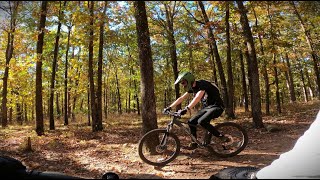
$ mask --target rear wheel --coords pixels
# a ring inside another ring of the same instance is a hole
[[[236,155],[243,151],[246,146],[247,146],[248,142],[248,136],[246,130],[241,126],[235,123],[231,122],[225,122],[218,125],[214,127],[229,140],[223,142],[220,138],[213,136],[212,137],[210,142],[208,146],[207,147],[208,151],[209,151],[216,156],[221,157],[231,157]]]
[[[155,129],[150,131],[143,136],[139,142],[138,150],[140,158],[146,163],[155,166],[163,166],[174,160],[178,155],[180,151],[180,142],[178,138],[175,134],[169,133],[164,129]]]

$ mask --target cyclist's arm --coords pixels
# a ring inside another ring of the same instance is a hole
[[[189,96],[189,93],[187,92],[185,93],[181,96],[174,102],[169,106],[172,108],[180,104],[181,104],[181,102]]]
[[[199,101],[200,103],[200,101],[203,96],[205,92],[206,91],[202,90],[200,92],[199,90],[193,99],[187,107],[190,109],[192,109]]]

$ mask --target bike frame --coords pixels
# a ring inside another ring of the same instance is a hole
[[[197,128],[202,128],[201,126],[195,125],[180,121],[181,116],[179,114],[175,113],[173,113],[169,112],[168,114],[173,116],[173,118],[167,126],[168,127],[166,129],[168,134],[172,129],[174,125],[176,125],[181,129],[183,129],[188,136],[195,142],[199,145],[198,146],[202,148],[205,147],[203,144],[192,135],[188,128],[183,125],[184,124],[185,124],[196,127]],[[161,142],[161,144],[165,142],[162,142],[167,138],[163,138]],[[207,138],[207,134],[206,132],[204,140],[205,139]],[[207,132],[207,130],[204,131]]]

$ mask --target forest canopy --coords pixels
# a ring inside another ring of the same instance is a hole
[[[277,113],[281,113],[282,105],[293,102],[306,102],[320,97],[319,56],[320,43],[318,34],[320,30],[320,2],[315,1],[145,1],[146,7],[154,76],[153,77],[156,111],[160,112],[184,92],[173,84],[179,71],[192,71],[198,79],[205,79],[217,84],[221,91],[227,106],[226,114],[229,118],[236,116],[236,107],[255,112],[252,116],[269,115],[273,109]],[[139,60],[139,52],[133,1],[50,1],[46,3],[39,1],[1,1],[0,6],[0,78],[1,121],[4,128],[9,123],[26,123],[35,122],[37,113],[42,108],[43,115],[42,119],[50,119],[50,128],[54,128],[54,119],[63,117],[66,126],[69,118],[73,119],[78,115],[88,115],[90,123],[90,113],[98,113],[100,119],[107,118],[108,114],[141,113],[141,76]],[[97,112],[92,112],[91,106],[96,106]],[[36,100],[36,96],[41,97],[41,102]],[[246,21],[250,28],[246,29]]]

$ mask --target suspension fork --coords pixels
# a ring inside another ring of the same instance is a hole
[[[169,123],[171,124],[167,124],[169,125],[167,126],[165,134],[162,138],[160,144],[162,146],[166,144],[167,142],[167,137],[169,134],[169,133],[173,126],[173,122]]]

